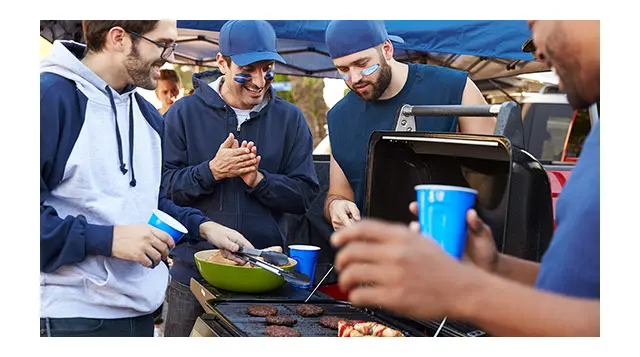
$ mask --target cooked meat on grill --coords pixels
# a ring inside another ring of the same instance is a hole
[[[297,319],[292,317],[284,316],[266,316],[266,320],[267,324],[271,325],[292,326],[297,323]]]
[[[283,253],[283,251],[282,247],[278,246],[272,246],[261,250],[266,251],[271,251],[279,253]]]
[[[260,317],[273,316],[277,315],[278,311],[276,307],[267,305],[252,305],[254,306],[249,306],[247,309],[249,315],[254,316]]]
[[[338,330],[338,321],[342,319],[335,316],[326,316],[321,318],[320,319],[320,324],[325,327]]]
[[[270,325],[272,326],[268,326],[265,330],[265,335],[272,337],[301,337],[301,333],[298,331],[289,327],[284,326]]]
[[[315,305],[307,304],[301,304],[296,307],[296,311],[300,316],[307,317],[316,317],[321,315],[324,313],[324,309],[321,307]]]

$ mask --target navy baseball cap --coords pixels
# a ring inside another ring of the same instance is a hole
[[[400,43],[405,43],[401,37],[390,35],[387,33],[384,21],[378,20],[335,20],[330,22],[325,32],[325,43],[332,58],[339,58],[379,45],[388,40]]]
[[[271,60],[286,64],[286,62],[277,52],[276,34],[273,28],[267,21],[261,20],[232,20],[226,22],[220,30],[219,43],[220,52],[225,56],[230,56],[233,62],[240,66],[244,66],[253,63],[266,60]]]

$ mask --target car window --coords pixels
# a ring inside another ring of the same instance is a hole
[[[565,104],[537,103],[528,103],[523,106],[523,126],[528,133],[528,140],[524,140],[527,151],[536,157],[539,161],[544,162],[561,161],[563,154],[563,150],[570,127],[574,112],[570,106]]]

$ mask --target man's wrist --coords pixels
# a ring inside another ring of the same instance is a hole
[[[452,303],[447,314],[453,319],[471,321],[476,317],[478,311],[483,308],[486,291],[493,291],[494,295],[497,291],[495,285],[497,278],[479,268],[475,267],[465,267],[468,273],[463,275],[462,279],[458,279],[459,285],[458,289],[455,289],[453,296]]]
[[[325,214],[326,218],[330,220],[331,218],[331,205],[334,201],[341,200],[348,200],[348,199],[340,195],[334,194],[330,194],[325,201]]]
[[[201,238],[206,239],[207,239],[206,233],[208,229],[207,228],[209,225],[216,224],[212,221],[207,221],[202,223],[201,223],[199,227],[199,234]]]
[[[218,174],[214,168],[214,161],[213,159],[209,161],[209,168],[212,174],[212,175],[216,181],[218,181],[222,179],[221,175],[219,173]]]
[[[264,176],[259,170],[258,172],[257,170],[256,177],[253,182],[253,183],[248,186],[252,188],[253,188],[257,186],[264,178]]]

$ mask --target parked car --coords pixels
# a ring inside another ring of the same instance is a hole
[[[520,102],[522,111],[525,140],[525,149],[543,164],[550,180],[552,195],[552,201],[554,209],[554,218],[556,201],[562,189],[571,175],[572,170],[579,158],[584,141],[592,127],[599,118],[599,104],[594,104],[591,108],[583,110],[574,110],[569,104],[565,94],[557,92],[552,86],[551,88],[545,88],[539,93],[532,93],[525,96]]]

